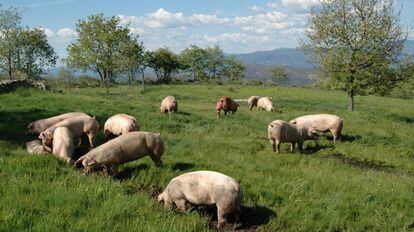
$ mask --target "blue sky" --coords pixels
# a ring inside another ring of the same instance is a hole
[[[302,29],[306,23],[310,7],[317,5],[318,0],[261,0],[257,1],[247,0],[143,0],[136,1],[122,0],[0,0],[3,7],[16,6],[25,8],[23,24],[32,27],[40,27],[44,29],[51,44],[62,58],[67,55],[66,50],[67,45],[76,40],[75,26],[78,19],[84,19],[93,14],[103,13],[107,16],[118,15],[124,24],[129,23],[133,32],[139,34],[147,49],[152,50],[162,46],[167,46],[178,52],[192,44],[203,46],[219,43],[226,53],[246,53],[261,50],[269,50],[277,48],[296,47],[299,39],[302,35]],[[402,23],[410,27],[409,39],[414,39],[414,0],[397,0],[397,7],[402,7]]]

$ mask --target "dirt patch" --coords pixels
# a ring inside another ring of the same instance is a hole
[[[341,162],[351,166],[367,170],[382,171],[390,172],[394,172],[395,166],[387,164],[381,161],[378,161],[363,159],[355,157],[349,157],[344,155],[340,153],[334,153],[327,156],[325,157],[330,158],[334,158],[340,160]]]

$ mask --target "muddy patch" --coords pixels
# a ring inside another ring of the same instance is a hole
[[[368,170],[381,171],[392,172],[395,168],[395,166],[384,163],[386,162],[370,160],[357,158],[358,157],[349,157],[344,155],[340,153],[334,153],[327,156],[325,157],[328,158],[332,158],[340,160],[341,162],[350,166],[356,167],[361,169]]]

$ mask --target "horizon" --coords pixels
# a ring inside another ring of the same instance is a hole
[[[93,14],[103,13],[105,17],[116,16],[120,17],[122,25],[130,25],[131,32],[139,35],[139,40],[143,42],[146,49],[154,50],[160,47],[168,47],[177,53],[193,44],[203,47],[219,44],[226,54],[248,54],[254,52],[268,51],[285,48],[297,48],[299,39],[303,36],[302,31],[306,24],[311,7],[317,6],[319,0],[279,0],[275,1],[265,0],[256,1],[248,0],[241,2],[237,0],[228,0],[224,2],[216,0],[193,2],[189,0],[182,0],[180,5],[169,1],[142,1],[145,3],[120,1],[114,2],[107,0],[57,0],[53,1],[39,0],[8,0],[0,2],[5,9],[10,6],[25,8],[22,24],[33,28],[38,27],[43,28],[49,41],[61,59],[67,56],[66,47],[76,40],[76,24],[79,19],[84,19]],[[401,8],[401,23],[408,28],[408,39],[414,39],[414,13],[409,10],[414,8],[414,1],[404,0],[398,0],[395,5],[397,10]]]

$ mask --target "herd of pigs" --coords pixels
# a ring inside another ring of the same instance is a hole
[[[46,154],[54,154],[68,163],[83,168],[85,173],[96,171],[105,171],[112,175],[116,174],[119,165],[136,160],[148,155],[158,167],[162,164],[161,157],[164,151],[164,144],[160,133],[145,132],[139,131],[139,126],[136,119],[132,116],[124,114],[117,114],[111,117],[105,122],[104,131],[107,142],[95,148],[95,139],[99,132],[99,124],[95,118],[80,112],[71,112],[52,117],[31,122],[28,126],[27,134],[38,135],[38,139],[25,143],[29,153]],[[239,183],[233,178],[217,172],[209,171],[196,171],[180,175],[172,179],[162,193],[158,196],[158,200],[170,208],[174,203],[178,209],[185,211],[189,205],[217,205],[218,225],[219,230],[225,223],[227,215],[232,214],[238,223],[240,219],[241,211],[242,192]],[[274,151],[279,153],[280,143],[290,143],[292,152],[297,144],[301,151],[304,141],[318,139],[317,132],[332,132],[334,142],[340,137],[343,126],[343,120],[338,116],[326,114],[301,116],[288,122],[281,120],[275,120],[268,125],[268,138]],[[255,107],[259,110],[274,111],[272,97],[252,96],[247,100],[250,112]],[[216,104],[216,110],[217,118],[220,118],[220,112],[224,111],[225,116],[229,111],[234,114],[240,105],[234,100],[228,97],[221,97]],[[178,102],[173,96],[167,96],[162,100],[160,108],[161,113],[172,113],[178,111]],[[74,154],[75,148],[81,144],[81,139],[85,134],[88,138],[92,150],[75,160]]]

